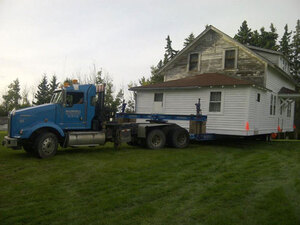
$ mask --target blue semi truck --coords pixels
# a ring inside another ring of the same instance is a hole
[[[90,84],[79,85],[76,81],[70,85],[67,84],[54,92],[50,103],[18,110],[13,110],[8,117],[8,134],[1,143],[5,146],[14,149],[24,149],[26,152],[41,158],[47,158],[55,155],[59,144],[61,147],[78,146],[93,146],[102,145],[108,142],[113,142],[116,148],[120,144],[125,142],[134,145],[142,145],[152,149],[163,148],[166,144],[177,148],[185,148],[189,143],[190,135],[187,130],[173,123],[169,123],[165,120],[187,120],[201,122],[206,121],[206,116],[200,114],[192,115],[139,114],[125,113],[120,113],[116,115],[112,115],[105,107],[104,101],[105,89],[105,84],[96,85]],[[128,120],[134,118],[140,118],[147,119],[150,121],[143,123],[129,122]]]

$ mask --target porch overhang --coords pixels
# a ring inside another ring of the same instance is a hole
[[[279,98],[286,99],[291,99],[295,100],[296,99],[300,99],[300,93],[289,94],[285,93],[279,93],[278,96]]]

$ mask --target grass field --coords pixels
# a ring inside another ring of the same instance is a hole
[[[232,141],[223,143],[219,142],[196,144],[192,144],[186,149],[176,149],[150,150],[124,146],[119,150],[114,150],[111,145],[95,148],[60,150],[54,158],[42,160],[28,156],[24,151],[16,151],[5,149],[1,146],[0,153],[0,224],[116,224],[120,225],[127,224],[221,224],[241,224],[258,225],[271,224],[300,225],[300,142],[274,142],[270,143],[258,142]],[[0,141],[4,135],[2,131]]]

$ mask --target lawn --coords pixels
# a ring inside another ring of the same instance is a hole
[[[278,224],[293,225],[300,224],[300,142],[274,142],[270,143],[242,141],[230,141],[223,143],[219,142],[192,144],[186,149],[173,149],[151,150],[137,148],[124,145],[120,150],[114,150],[111,145],[95,148],[60,149],[54,158],[42,160],[29,156],[23,151],[16,151],[5,149],[1,146],[0,153],[0,224],[116,224],[120,225],[127,224],[189,224],[247,224],[251,225]],[[0,141],[4,135],[2,131]]]

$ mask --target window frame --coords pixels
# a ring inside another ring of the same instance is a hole
[[[224,70],[236,70],[237,68],[237,64],[238,52],[238,48],[236,47],[232,47],[234,48],[227,48],[223,50],[223,54],[222,65]],[[226,51],[230,51],[233,50],[235,51],[234,67],[232,68],[225,68],[226,56]]]
[[[270,97],[270,103],[269,101],[270,105],[269,110],[269,115],[272,116],[276,116],[276,112],[277,106],[276,108],[277,104],[277,95],[274,93],[272,93]]]
[[[201,56],[200,52],[190,52],[188,56],[187,68],[187,72],[196,72],[200,71],[200,66]],[[190,70],[190,63],[191,55],[194,55],[192,54],[197,54],[198,56],[197,67],[195,68],[198,68],[194,70]]]
[[[154,97],[153,101],[155,102],[163,102],[164,94],[163,92],[156,92],[154,93]],[[160,100],[156,100],[156,96],[158,95],[161,95],[161,101]]]
[[[208,109],[208,114],[222,114],[223,112],[223,101],[224,95],[223,91],[219,90],[215,90],[217,91],[210,91],[209,94]],[[220,103],[220,111],[209,111],[211,110],[210,107],[211,103]],[[211,101],[211,93],[221,93],[221,96],[219,101]]]
[[[80,91],[80,92],[79,92],[70,91],[66,92],[66,107],[73,107],[75,105],[83,105],[85,101],[84,98],[85,97],[84,92]],[[81,95],[83,96],[79,98],[79,101],[82,97],[82,102],[80,103],[78,103],[78,100],[75,104],[74,101],[74,94],[77,95]],[[68,96],[71,96],[72,102],[72,104],[68,104],[67,102],[68,100]]]

